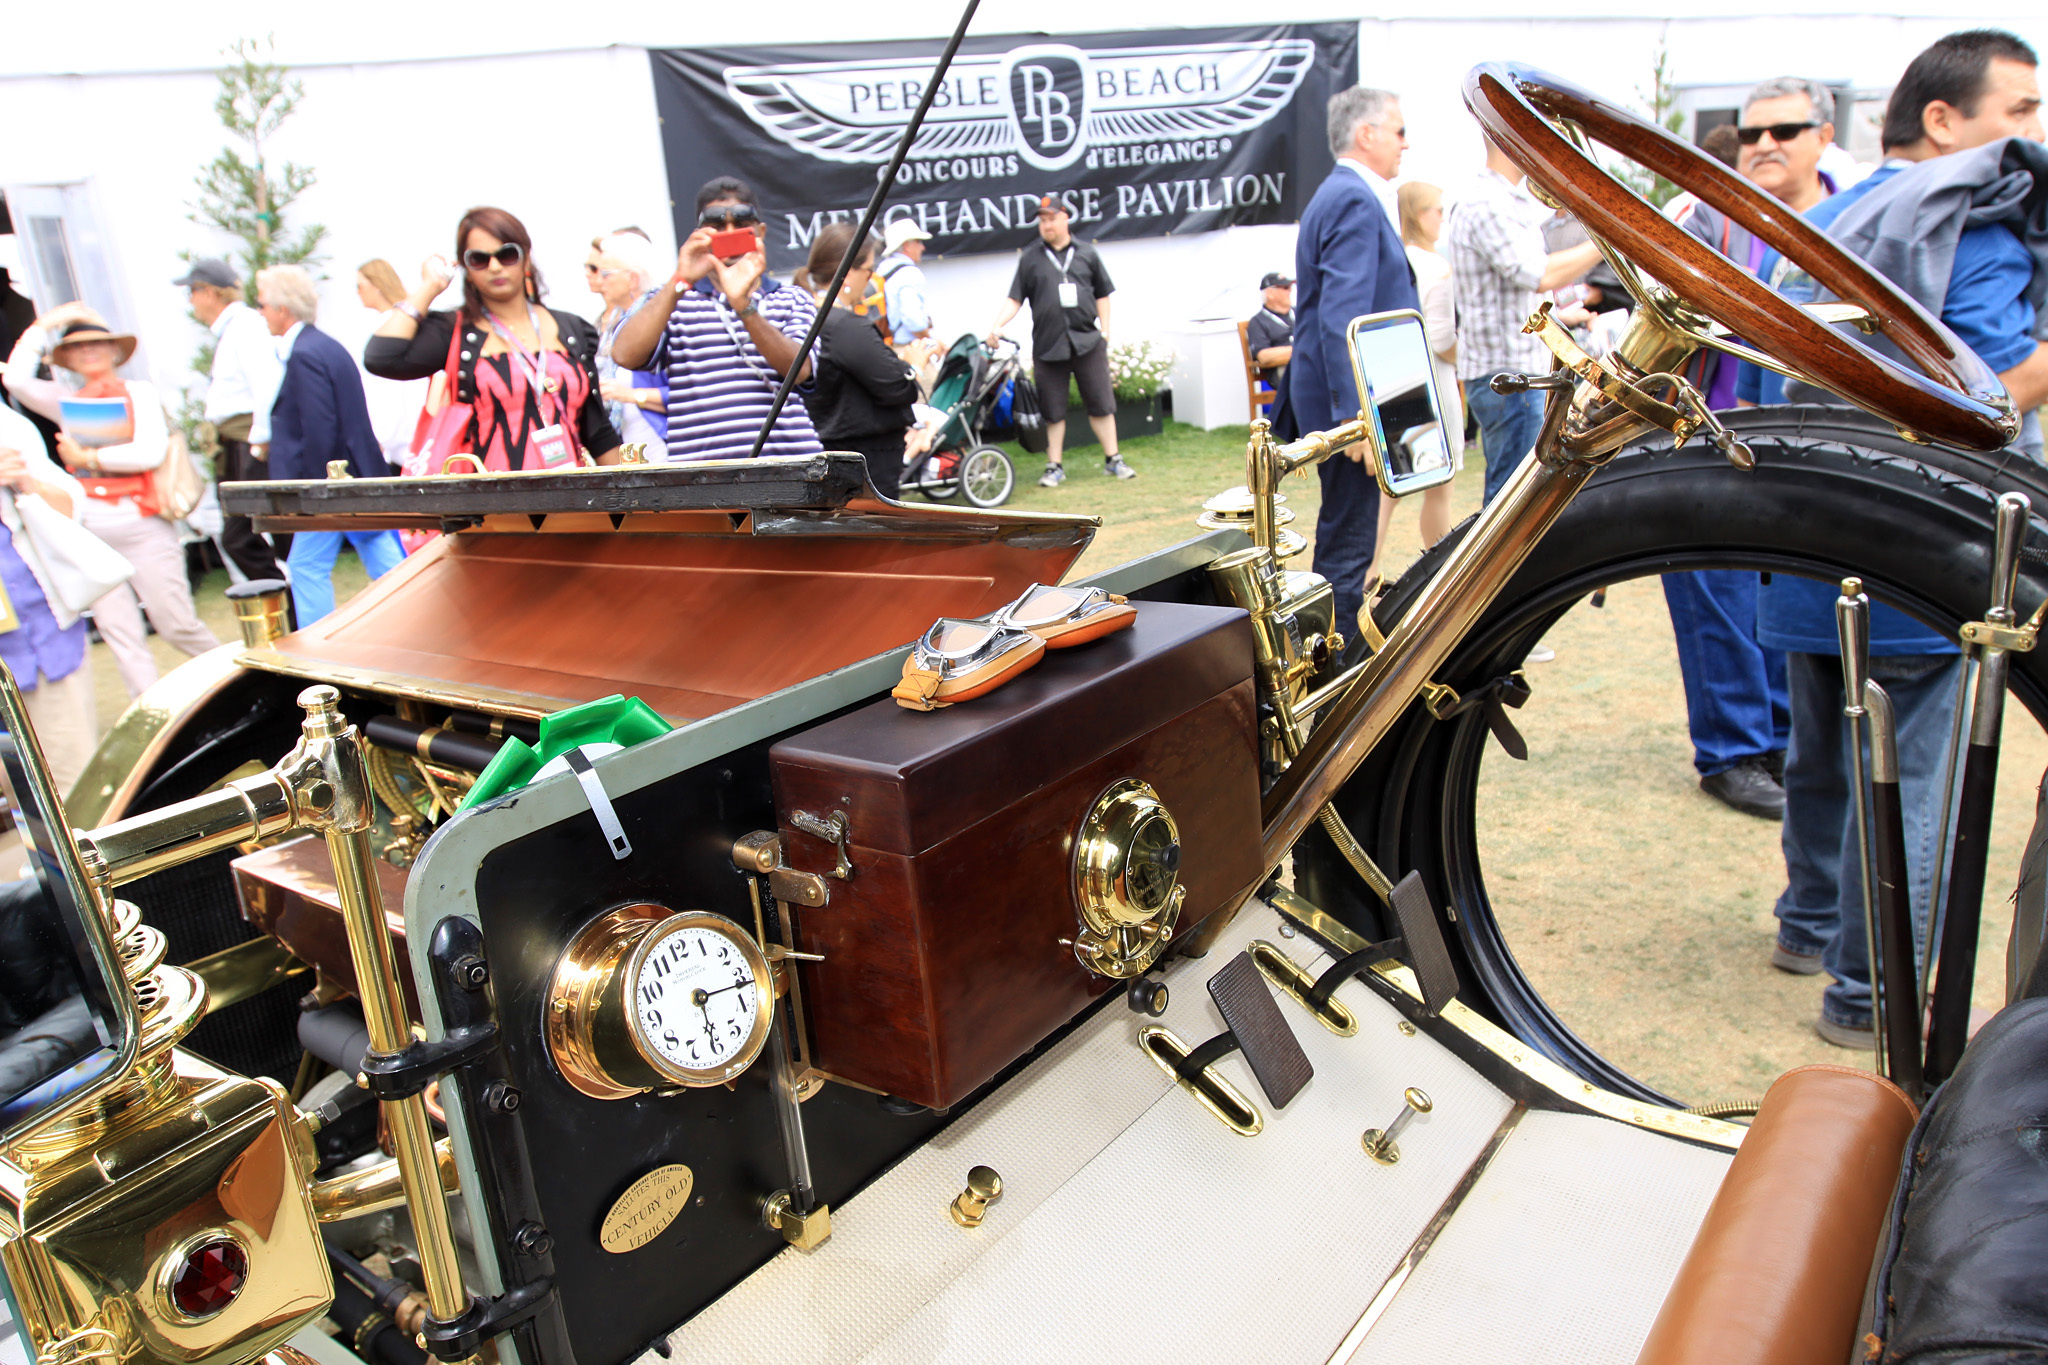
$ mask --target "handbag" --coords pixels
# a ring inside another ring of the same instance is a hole
[[[1032,379],[1020,374],[1014,382],[1012,412],[1017,442],[1027,453],[1042,454],[1049,449],[1049,441],[1037,390]]]
[[[129,580],[136,570],[123,555],[71,518],[59,512],[36,494],[10,495],[43,582],[66,613],[74,617],[84,612],[98,599]]]
[[[401,471],[404,477],[423,477],[442,473],[449,455],[467,454],[468,435],[474,415],[473,404],[457,401],[460,380],[459,357],[461,328],[459,318],[452,334],[445,368],[431,380],[428,396],[417,421],[411,447],[401,463]]]
[[[184,433],[166,414],[166,421],[170,431],[169,443],[164,460],[149,475],[153,501],[157,504],[159,517],[172,522],[183,520],[196,509],[205,494],[206,482],[194,464],[190,447]]]

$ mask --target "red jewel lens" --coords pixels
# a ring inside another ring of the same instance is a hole
[[[173,1300],[181,1312],[192,1318],[210,1317],[222,1311],[237,1297],[247,1280],[249,1267],[247,1254],[239,1244],[225,1237],[199,1245],[188,1253],[171,1286]]]

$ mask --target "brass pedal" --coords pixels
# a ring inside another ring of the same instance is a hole
[[[1263,980],[1249,953],[1240,953],[1209,979],[1208,988],[1228,1028],[1192,1050],[1168,1030],[1151,1026],[1140,1031],[1139,1045],[1171,1078],[1235,1131],[1250,1137],[1263,1129],[1263,1119],[1256,1107],[1235,1087],[1213,1070],[1213,1064],[1233,1051],[1241,1051],[1274,1108],[1284,1108],[1312,1078],[1313,1068]]]
[[[1276,945],[1266,940],[1254,940],[1248,950],[1254,962],[1268,981],[1302,1005],[1330,1032],[1341,1037],[1355,1036],[1358,1026],[1357,1018],[1347,1007],[1321,988],[1321,983]]]

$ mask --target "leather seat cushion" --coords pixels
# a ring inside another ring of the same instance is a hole
[[[1911,1139],[1909,1159],[1895,1197],[1884,1252],[1878,1268],[1869,1335],[1857,1358],[1896,1364],[1980,1365],[1986,1362],[2048,1362],[2048,998],[2018,1001],[1994,1016],[1973,1039],[1954,1074],[1930,1102]]]
[[[1876,1248],[1916,1109],[1899,1088],[1871,1073],[1835,1066],[1808,1066],[1787,1073],[1774,1083],[1725,1177],[1638,1357],[1638,1365],[1828,1365],[1849,1359]]]

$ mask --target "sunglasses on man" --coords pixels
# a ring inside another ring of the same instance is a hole
[[[1756,146],[1767,131],[1776,143],[1787,143],[1801,136],[1805,131],[1823,126],[1817,121],[1801,122],[1737,127],[1737,136],[1740,144],[1746,146]]]
[[[752,205],[736,205],[707,207],[700,215],[700,226],[720,231],[741,228],[751,228],[762,222],[757,211]]]
[[[510,268],[519,264],[523,257],[523,249],[517,243],[506,243],[492,253],[479,249],[467,249],[462,254],[462,261],[468,270],[478,272],[486,270],[493,260],[505,267]]]

